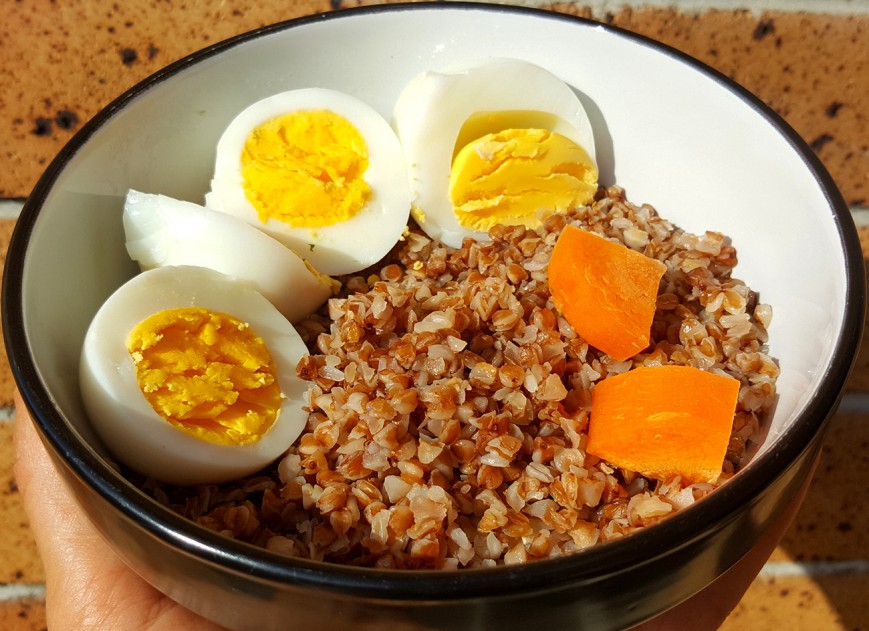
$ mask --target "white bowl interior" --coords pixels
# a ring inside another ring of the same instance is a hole
[[[27,334],[44,383],[70,423],[89,439],[93,438],[80,403],[76,374],[81,343],[88,323],[104,298],[137,270],[125,254],[121,216],[124,195],[129,187],[200,202],[208,187],[218,137],[233,116],[251,102],[286,89],[317,86],[343,90],[365,100],[389,119],[398,92],[414,74],[474,58],[519,57],[547,67],[576,89],[593,119],[603,182],[622,185],[633,202],[653,204],[663,216],[691,231],[717,230],[730,236],[740,255],[736,273],[774,307],[770,352],[780,362],[779,397],[764,450],[770,449],[807,404],[824,377],[842,327],[847,281],[837,221],[820,181],[787,140],[749,100],[680,57],[594,24],[490,7],[486,9],[440,8],[363,12],[335,19],[313,20],[245,41],[149,85],[100,126],[72,157],[52,187],[34,227],[24,272],[24,303]]]

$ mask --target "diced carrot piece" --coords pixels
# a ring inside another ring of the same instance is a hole
[[[618,467],[660,480],[680,475],[685,483],[715,482],[720,474],[730,437],[740,384],[738,380],[686,366],[667,365],[652,367],[639,367],[622,374],[606,378],[593,386],[587,452]]]
[[[667,268],[663,263],[622,245],[576,227],[569,225],[561,233],[551,256],[549,264],[549,284],[554,304],[580,336],[591,345],[620,361],[630,358],[648,346],[660,281]]]

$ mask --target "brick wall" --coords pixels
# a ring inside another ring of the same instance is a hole
[[[33,0],[3,3],[0,38],[0,240],[4,254],[19,209],[45,166],[82,124],[125,89],[181,56],[224,38],[266,24],[311,13],[375,2],[303,0],[291,3],[274,0],[228,0],[218,3],[135,0],[119,3],[94,0]],[[514,3],[578,15],[614,24],[661,41],[696,57],[744,85],[784,117],[809,144],[828,168],[852,209],[866,244],[869,240],[869,127],[869,0],[737,0],[545,2],[532,0]],[[782,624],[792,629],[866,629],[869,624],[869,508],[866,493],[854,496],[852,480],[869,478],[869,355],[862,351],[845,400],[833,423],[818,475],[796,523],[724,627],[728,629],[770,629]],[[45,628],[43,573],[12,476],[12,382],[4,355],[0,367],[0,628],[15,631]]]

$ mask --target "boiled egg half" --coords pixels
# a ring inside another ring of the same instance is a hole
[[[296,374],[296,364],[308,351],[292,325],[257,291],[215,271],[195,266],[165,266],[142,272],[117,289],[99,309],[86,334],[80,362],[80,385],[84,406],[99,437],[118,460],[137,472],[174,484],[218,483],[249,475],[274,461],[294,442],[308,419],[303,407],[306,385]]]
[[[193,265],[212,269],[249,284],[267,298],[292,322],[297,322],[314,312],[340,288],[338,282],[316,271],[312,266],[281,243],[237,217],[211,210],[197,204],[165,196],[130,190],[126,197],[123,216],[127,251],[143,270],[165,266]]]
[[[574,90],[549,71],[526,61],[511,59],[493,59],[438,72],[425,72],[412,79],[401,92],[394,108],[393,123],[405,152],[413,198],[412,213],[420,227],[431,237],[458,248],[465,237],[487,240],[487,230],[497,223],[538,227],[546,215],[589,203],[596,192],[598,175],[592,126]]]
[[[210,191],[206,196],[206,206],[240,218],[255,225],[296,252],[322,274],[339,275],[359,271],[381,260],[401,237],[407,226],[410,207],[410,194],[401,146],[390,124],[371,106],[348,94],[323,88],[309,88],[280,93],[256,102],[245,109],[228,125],[217,146],[215,169]]]

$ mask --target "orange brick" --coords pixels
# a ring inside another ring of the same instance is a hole
[[[47,631],[47,626],[44,602],[37,600],[13,600],[0,602],[0,627],[6,631]]]
[[[0,536],[0,583],[40,583],[44,581],[44,573],[18,490],[13,475],[13,469],[15,458],[12,438],[14,429],[14,422],[0,422],[0,524],[2,524],[2,536]]]
[[[10,4],[0,28],[0,83],[9,87],[0,102],[0,136],[11,139],[1,151],[6,167],[0,175],[0,196],[26,196],[45,166],[80,125],[128,87],[176,59],[216,41],[273,22],[330,9],[328,0],[308,0],[293,3],[228,0],[217,7],[210,5],[157,3],[129,2],[109,6],[94,0],[75,0],[56,4],[46,0]],[[869,83],[857,79],[869,72],[869,50],[864,46],[869,17],[770,12],[757,16],[747,11],[714,11],[685,14],[669,8],[628,9],[594,17],[662,41],[697,57],[738,81],[783,115],[817,151],[851,205],[866,204],[869,161],[866,114],[869,109]],[[555,3],[555,9],[589,17],[592,13],[581,4]],[[341,6],[378,3],[346,1]]]
[[[869,616],[869,602],[866,598],[866,579],[863,574],[814,576],[764,576],[755,581],[719,631],[766,631],[770,629],[787,629],[791,631],[849,631],[864,629]]]
[[[5,345],[0,345],[0,407],[11,406],[14,388],[14,384],[6,353]],[[0,220],[0,275],[5,265],[6,254],[10,239],[15,223],[13,220]],[[2,333],[2,325],[0,325],[0,333]]]

